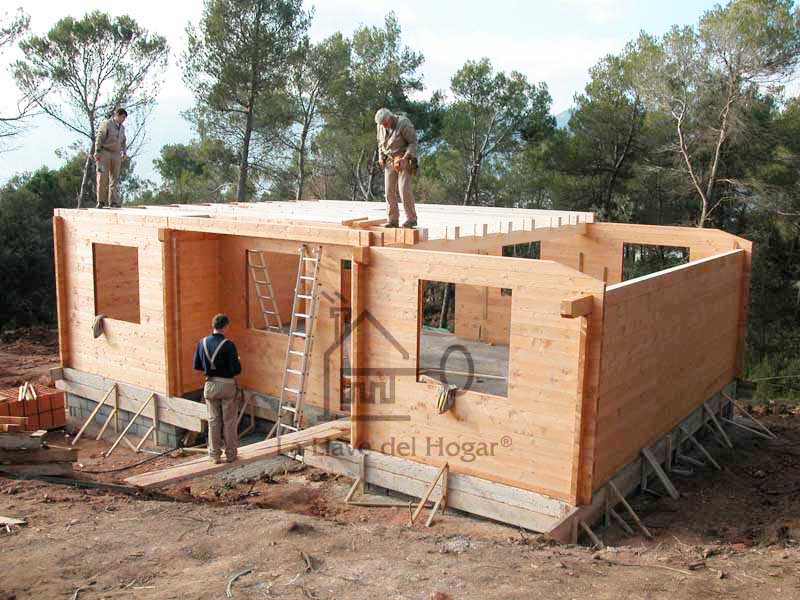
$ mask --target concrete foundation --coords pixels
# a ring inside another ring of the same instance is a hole
[[[77,421],[84,422],[97,406],[96,402],[68,392],[66,396],[69,416]],[[185,431],[173,425],[159,422],[158,427],[158,440],[160,446],[168,448],[178,447]],[[141,414],[128,431],[132,441],[137,440],[147,433],[152,424],[152,419]],[[112,410],[111,406],[103,405],[93,419],[94,424],[101,427]],[[128,425],[135,413],[120,409],[118,414],[120,431]],[[114,433],[112,422],[106,430],[106,437],[111,437]]]

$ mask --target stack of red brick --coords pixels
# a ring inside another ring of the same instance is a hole
[[[36,384],[30,384],[35,390],[37,399],[19,400],[19,388],[13,388],[0,390],[0,423],[19,423],[19,429],[25,431],[33,431],[41,429],[50,429],[62,427],[66,424],[66,410],[64,392]],[[13,419],[6,420],[2,417],[12,417]]]

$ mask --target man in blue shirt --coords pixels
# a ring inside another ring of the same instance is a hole
[[[225,447],[225,456],[226,462],[236,461],[238,440],[238,405],[236,401],[237,389],[235,377],[241,373],[241,366],[235,345],[225,335],[230,319],[224,314],[216,314],[212,321],[212,333],[198,342],[194,356],[194,369],[205,373],[206,381],[203,394],[208,408],[209,417],[208,450],[211,460],[216,464],[222,463],[221,453],[223,436]]]

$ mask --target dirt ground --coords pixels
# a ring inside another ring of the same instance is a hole
[[[420,524],[409,528],[407,510],[347,506],[342,503],[351,481],[311,469],[233,485],[217,477],[200,478],[148,496],[0,478],[0,515],[26,519],[28,525],[0,531],[0,598],[91,600],[103,598],[221,599],[229,585],[233,598],[336,599],[514,599],[519,598],[670,599],[719,597],[774,600],[800,598],[800,417],[790,413],[763,417],[780,440],[769,441],[734,432],[735,450],[723,449],[709,438],[708,446],[724,470],[698,469],[694,476],[674,478],[682,497],[678,500],[650,495],[636,497],[633,504],[656,538],[628,537],[617,527],[596,530],[609,547],[602,551],[550,543],[538,535],[448,511],[428,529]],[[115,470],[151,457],[120,448],[106,461],[99,454],[109,443],[81,440],[76,477],[103,482],[121,481],[126,476],[175,462],[176,458],[160,457],[131,469],[101,474],[86,471]],[[6,386],[43,375],[57,358],[51,342],[17,341],[0,345],[0,373]],[[67,445],[70,440],[63,431],[47,435],[50,445]]]

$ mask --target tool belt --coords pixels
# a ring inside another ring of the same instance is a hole
[[[418,172],[418,161],[416,157],[410,157],[406,159],[406,169],[409,174],[413,176],[416,176]],[[404,152],[396,152],[391,157],[393,169],[398,173],[402,172],[401,161],[403,160]]]
[[[206,376],[206,381],[209,381],[223,383],[236,383],[235,379],[233,378],[218,377]]]

